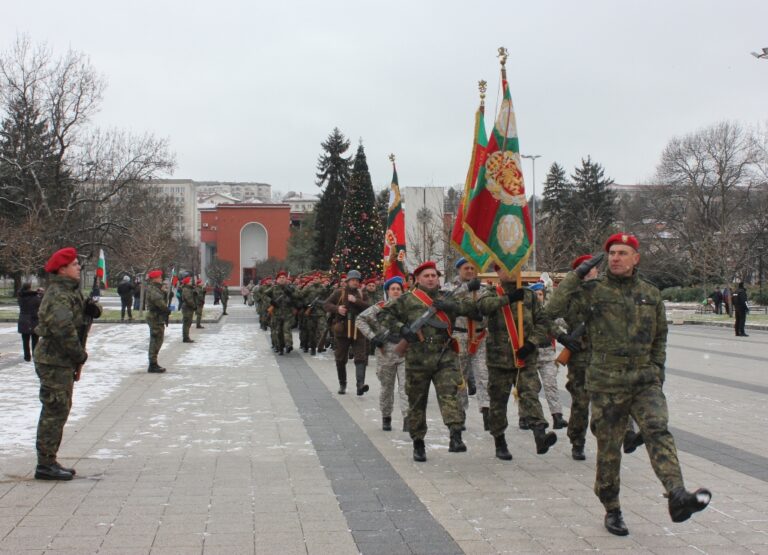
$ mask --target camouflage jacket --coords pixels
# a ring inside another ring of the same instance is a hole
[[[203,307],[205,303],[206,289],[204,285],[198,285],[194,287],[196,296],[197,307]]]
[[[486,340],[486,350],[487,366],[497,368],[512,369],[514,365],[512,346],[502,310],[504,306],[510,305],[507,295],[499,296],[494,287],[484,289],[478,301],[480,312],[488,317],[488,334]],[[532,291],[525,289],[523,303],[523,339],[537,345],[547,342],[548,335],[553,334],[553,323],[547,316],[540,302]],[[538,354],[535,349],[525,360],[526,367],[534,367]],[[504,293],[514,292],[517,288],[516,283],[502,283]],[[516,327],[518,324],[517,303],[513,303],[510,308]]]
[[[405,357],[407,368],[415,369],[422,368],[432,368],[444,355],[455,356],[448,329],[431,325],[427,323],[420,330],[424,340],[410,344]],[[410,291],[384,305],[382,309],[382,323],[394,336],[400,335],[402,326],[409,326],[423,315],[429,308]],[[453,325],[458,315],[469,316],[477,316],[477,309],[474,303],[465,299],[452,297],[446,301],[449,306],[445,313]],[[446,293],[437,289],[431,291],[422,289],[433,300],[445,298]],[[433,321],[440,322],[437,318],[433,317]]]
[[[562,317],[567,326],[567,332],[572,333],[580,324],[585,323],[589,313],[589,302],[583,288],[585,282],[581,282],[579,290],[574,292],[567,289],[556,288],[545,308],[546,313],[553,321]],[[571,354],[571,360],[575,363],[588,363],[590,356],[591,344],[586,331],[580,338],[581,351]]]
[[[146,319],[147,323],[151,325],[156,325],[165,324],[165,320],[170,311],[167,305],[167,295],[163,288],[163,283],[158,283],[150,282],[146,290],[146,310],[147,308]]]
[[[293,317],[293,310],[299,306],[301,294],[292,284],[287,284],[283,285],[275,284],[264,293],[265,298],[269,305],[274,306],[273,317],[282,318]]]
[[[331,315],[334,322],[346,321],[348,317],[354,321],[359,314],[370,306],[370,304],[365,292],[361,289],[353,289],[348,287],[344,287],[333,291],[330,296],[326,299],[323,305],[324,310]],[[343,316],[338,313],[338,307],[342,305],[347,307],[349,316]],[[353,296],[357,299],[354,303],[350,303],[347,299],[348,294]]]
[[[587,330],[592,345],[590,361],[587,371],[586,386],[589,391],[616,392],[664,380],[664,369],[666,357],[667,324],[665,307],[659,291],[655,286],[639,278],[636,271],[631,277],[618,277],[609,272],[603,277],[583,283],[574,272],[570,272],[560,285],[563,295],[574,296],[583,292],[589,307],[586,320]]]
[[[54,273],[50,279],[38,312],[39,323],[34,332],[41,338],[34,352],[36,362],[49,365],[70,368],[74,368],[86,360],[87,356],[78,334],[83,329],[85,300],[80,289],[80,282]]]
[[[302,305],[306,310],[308,316],[315,318],[326,316],[322,306],[328,294],[327,289],[321,284],[317,283],[303,288],[301,297],[302,301]]]
[[[194,311],[197,307],[197,292],[195,286],[188,284],[184,284],[182,287],[182,305],[181,307],[183,311]]]
[[[379,365],[389,365],[402,363],[405,359],[394,351],[395,347],[400,340],[400,335],[391,334],[381,321],[384,302],[380,301],[372,305],[358,316],[356,323],[357,329],[370,340],[377,336],[383,337],[384,345],[377,353],[376,357]]]
[[[468,282],[462,281],[458,276],[451,282],[445,284],[442,290],[448,292],[453,292],[454,298],[463,298],[476,303],[482,293],[482,289],[472,293],[468,289]],[[461,334],[468,334],[468,329],[469,319],[463,315],[456,318],[455,324],[454,335]],[[483,317],[482,321],[474,321],[475,331],[479,332],[487,327],[487,318]]]

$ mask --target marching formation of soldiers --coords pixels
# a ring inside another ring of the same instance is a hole
[[[475,396],[484,427],[494,439],[495,456],[505,462],[513,459],[505,436],[510,396],[518,399],[519,427],[531,431],[535,453],[545,455],[558,439],[545,416],[539,396],[543,381],[554,429],[567,428],[573,460],[584,461],[587,425],[597,440],[595,493],[605,508],[605,527],[616,536],[628,534],[619,503],[621,456],[645,442],[652,467],[665,489],[672,521],[682,522],[708,505],[712,494],[704,488],[691,493],[685,489],[675,444],[668,427],[668,411],[663,391],[667,328],[665,308],[658,289],[638,276],[639,241],[630,234],[614,234],[605,242],[605,254],[580,256],[572,262],[572,269],[547,299],[543,282],[522,288],[518,273],[495,267],[499,283],[481,284],[471,263],[461,258],[457,263],[458,277],[441,287],[441,275],[433,261],[422,262],[412,273],[413,285],[408,289],[402,277],[364,279],[353,269],[334,283],[321,271],[291,279],[285,271],[244,289],[244,300],[256,306],[261,329],[269,329],[272,348],[279,357],[293,351],[293,328],[299,327],[299,348],[312,356],[333,348],[340,395],[348,390],[347,362],[353,361],[356,394],[367,393],[366,370],[370,356],[376,354],[382,430],[391,432],[396,383],[404,429],[412,438],[414,462],[426,462],[427,405],[432,385],[449,437],[449,453],[468,451],[463,439],[470,396]],[[77,334],[86,304],[79,290],[79,267],[72,252],[58,252],[45,268],[53,275],[40,310],[39,343],[35,351],[43,405],[38,433],[38,479],[71,479],[75,470],[59,467],[55,457],[71,399],[73,370],[88,357]],[[148,273],[147,320],[150,329],[149,372],[164,372],[157,359],[168,317],[169,296],[162,287],[162,271]],[[183,342],[191,343],[190,330],[194,315],[199,329],[205,296],[204,284],[183,278],[179,302],[183,317]],[[564,420],[556,383],[555,341],[567,349],[567,389],[572,398],[570,419]],[[608,269],[599,277],[598,266],[607,255]],[[71,319],[72,326],[63,326],[61,319]],[[66,304],[68,316],[56,308]],[[635,435],[633,421],[640,427]]]

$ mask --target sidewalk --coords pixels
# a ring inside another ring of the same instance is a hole
[[[474,400],[470,403],[466,454],[451,454],[434,397],[430,401],[427,464],[413,463],[407,433],[381,431],[374,360],[368,370],[369,394],[338,396],[332,353],[311,357],[296,351],[279,358],[268,349],[266,334],[258,329],[252,307],[231,306],[230,316],[193,333],[195,344],[181,344],[179,327],[171,327],[159,360],[169,371],[163,375],[146,374],[146,328],[104,324],[93,329],[90,361],[75,393],[73,419],[66,428],[59,460],[77,466],[78,478],[65,484],[33,480],[36,385],[31,365],[0,357],[7,388],[0,396],[2,415],[16,407],[12,431],[0,431],[0,553],[111,554],[272,553],[276,554],[523,553],[596,551],[642,553],[768,553],[768,477],[760,473],[768,458],[768,448],[758,441],[768,422],[764,407],[768,386],[765,376],[767,334],[760,332],[736,344],[725,331],[675,325],[670,332],[670,370],[665,388],[688,487],[708,486],[715,492],[711,508],[683,524],[672,524],[645,451],[626,456],[622,462],[622,504],[631,535],[623,539],[609,535],[602,525],[603,510],[593,493],[595,444],[588,435],[586,462],[573,462],[564,430],[548,455],[536,456],[531,434],[511,427],[507,434],[514,460],[509,464],[493,458],[493,441],[483,429]],[[0,350],[6,352],[18,342],[7,323],[0,330]],[[403,425],[396,407],[393,429]],[[510,423],[516,422],[516,408],[510,408]]]

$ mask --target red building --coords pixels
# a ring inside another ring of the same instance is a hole
[[[204,269],[213,257],[232,263],[233,269],[227,281],[228,286],[240,286],[257,277],[254,268],[256,262],[272,257],[283,261],[286,257],[291,223],[290,206],[286,204],[259,204],[242,203],[238,204],[221,204],[214,207],[200,209],[202,266]]]

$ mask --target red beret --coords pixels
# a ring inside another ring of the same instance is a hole
[[[203,283],[201,279],[199,277],[196,282],[197,285],[201,285]]]
[[[191,278],[192,277],[188,276],[184,278],[183,277],[182,284],[190,284],[191,280]]]
[[[279,278],[279,277],[283,276],[287,277],[287,272],[282,270],[276,274],[275,278]]]
[[[147,274],[149,279],[153,279],[155,278],[162,277],[163,272],[159,269],[156,269],[151,271]]]
[[[340,279],[346,279],[347,276],[346,273],[342,273],[340,276]]]
[[[583,262],[592,258],[593,258],[591,254],[585,254],[587,255],[582,255],[578,257],[573,261],[571,265],[574,270]]]
[[[612,244],[617,243],[625,244],[631,247],[635,250],[639,250],[639,242],[637,238],[633,235],[625,233],[618,233],[613,235],[608,238],[603,249],[607,252]]]
[[[75,248],[71,247],[66,247],[55,252],[48,260],[44,268],[46,272],[51,273],[55,272],[62,267],[67,265],[74,261],[77,257],[77,252]]]
[[[413,272],[414,277],[416,277],[425,270],[429,269],[433,269],[437,271],[438,277],[442,274],[437,270],[435,261],[426,261],[417,267]]]

